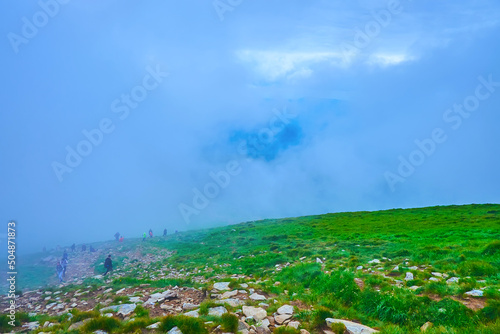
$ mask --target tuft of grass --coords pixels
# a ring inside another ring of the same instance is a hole
[[[164,331],[168,331],[177,326],[184,334],[208,334],[208,330],[204,326],[203,320],[196,318],[179,315],[180,316],[174,316],[170,315],[163,318],[159,327],[160,330]]]
[[[90,318],[100,317],[100,313],[96,311],[92,311],[84,312],[77,310],[79,309],[74,309],[70,312],[73,314],[72,323],[80,322],[80,321]]]
[[[236,333],[238,330],[239,319],[236,315],[228,313],[224,313],[221,317],[221,327],[224,332],[227,332]]]
[[[490,256],[500,253],[500,240],[495,240],[491,242],[485,247],[485,248],[482,253],[483,255]]]
[[[137,317],[144,318],[148,318],[149,316],[150,311],[142,306],[143,305],[137,305],[134,311],[137,316]]]
[[[496,274],[499,270],[488,262],[481,260],[475,260],[473,261],[468,261],[460,264],[457,269],[459,273],[465,276],[471,276],[475,277],[482,276],[488,276]]]
[[[119,330],[121,326],[121,322],[117,319],[113,317],[98,317],[92,319],[83,326],[81,330],[85,333],[89,333],[93,332],[97,330],[101,330],[105,331],[109,333],[115,332]]]
[[[325,319],[328,318],[333,317],[333,312],[330,310],[324,307],[320,307],[320,308],[314,311],[313,311],[311,319],[311,326],[317,329],[320,329],[326,326]]]
[[[277,327],[279,328],[275,328],[273,332],[275,334],[299,334],[301,333],[300,330],[296,329],[292,327]]]
[[[336,334],[344,334],[345,330],[346,332],[346,327],[343,323],[337,322],[339,323],[333,323],[330,328]]]

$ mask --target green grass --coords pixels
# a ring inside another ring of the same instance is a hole
[[[103,243],[98,247],[111,250],[117,268],[123,267],[125,257],[118,251],[139,250],[143,255],[174,251],[173,255],[149,266],[146,273],[140,261],[132,265],[126,277],[113,279],[109,285],[114,288],[132,287],[144,284],[163,289],[169,286],[192,287],[211,289],[211,283],[204,284],[196,283],[194,276],[198,275],[208,279],[230,281],[230,288],[237,289],[245,280],[228,278],[235,274],[251,275],[251,280],[269,280],[252,286],[274,296],[279,302],[268,307],[271,314],[282,304],[297,300],[307,304],[310,309],[297,311],[295,318],[313,333],[324,326],[326,316],[359,321],[369,326],[377,327],[384,333],[418,333],[420,327],[429,320],[435,325],[428,333],[492,333],[499,328],[500,304],[500,204],[442,206],[413,209],[399,209],[371,212],[338,213],[314,216],[256,221],[204,230],[184,232],[142,242],[130,238],[125,244]],[[228,315],[216,320],[207,318],[208,308],[216,305],[209,300],[202,303],[200,308],[201,320],[179,316],[162,318],[162,330],[166,331],[177,325],[184,333],[206,333],[203,320],[213,320],[229,331],[235,320]],[[482,287],[489,287],[484,290],[486,307],[475,313],[451,298],[461,298],[465,292]],[[201,271],[187,278],[165,279],[151,279],[150,274],[165,266],[186,272]],[[445,278],[436,283],[428,280],[435,271],[460,278],[459,284],[445,284]],[[131,332],[149,322],[147,313],[140,310],[135,311],[141,323],[129,324]],[[392,280],[380,274],[356,270],[359,265],[391,275]],[[362,278],[365,286],[362,291],[354,282],[354,278]],[[415,280],[404,282],[405,273],[412,271]],[[98,316],[76,312],[74,317],[81,318]],[[100,281],[87,280],[84,285],[100,286]],[[103,258],[95,262],[97,270],[102,269]],[[422,287],[415,292],[406,288],[414,285]],[[368,264],[373,259],[382,260],[381,264]],[[325,259],[323,265],[315,262],[316,257]],[[421,270],[409,270],[411,266],[426,267]],[[397,287],[394,280],[402,280],[401,288]],[[429,299],[437,295],[441,300]],[[277,270],[277,265],[288,267]],[[393,271],[395,265],[399,265],[399,270]],[[275,286],[275,280],[282,283]]]

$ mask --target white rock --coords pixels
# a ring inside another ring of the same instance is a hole
[[[407,272],[405,278],[406,281],[409,281],[414,279],[414,277],[413,273],[409,272]]]
[[[429,277],[429,281],[439,282],[441,280],[435,277],[431,277],[430,279]]]
[[[185,310],[193,310],[199,308],[200,305],[188,303],[184,303],[182,306],[182,309]]]
[[[122,304],[120,305],[116,305],[107,307],[100,309],[100,312],[103,313],[107,311],[112,311],[118,313],[116,314],[121,314],[124,316],[126,316],[130,314],[135,310],[136,306],[136,304]]]
[[[278,308],[277,312],[279,315],[284,314],[293,314],[294,312],[294,310],[293,306],[289,305],[284,305],[279,308]]]
[[[238,307],[244,305],[244,301],[238,299],[232,298],[228,299],[225,299],[217,301],[214,302],[218,304],[222,304],[226,303],[232,307]]]
[[[381,262],[381,261],[377,259],[374,259],[370,261],[367,263],[374,264],[380,264]]]
[[[199,316],[199,310],[192,310],[194,311],[190,311],[183,314],[183,315],[191,317],[198,318]]]
[[[233,297],[237,295],[238,293],[237,289],[232,291],[228,291],[223,293],[220,297],[221,299],[225,299]]]
[[[168,334],[183,334],[181,330],[180,330],[177,326],[173,328],[169,331],[168,330]]]
[[[266,297],[262,295],[255,293],[254,293],[249,296],[250,299],[258,301],[259,300],[266,300]]]
[[[452,277],[450,278],[446,281],[448,284],[457,283],[459,282],[460,278],[458,277]]]
[[[215,316],[220,317],[224,314],[228,312],[227,311],[223,306],[218,306],[220,307],[209,308],[208,316]]]
[[[291,321],[286,325],[293,328],[298,329],[299,325],[300,327],[300,322],[296,321]]]
[[[363,266],[359,266],[355,269],[358,270],[362,270],[363,268]]]
[[[481,297],[483,296],[483,292],[484,291],[480,290],[474,289],[476,290],[472,290],[465,293],[467,295],[477,297]]]
[[[443,277],[443,274],[438,272],[431,272],[432,275],[438,277]]]
[[[229,282],[216,282],[218,283],[214,283],[214,289],[221,291],[226,290],[230,290],[229,284],[231,283]]]
[[[146,327],[148,329],[158,329],[161,323],[162,322],[158,322],[156,323],[155,323]]]
[[[316,262],[322,264],[323,262],[320,258],[316,258]]]
[[[362,334],[377,333],[378,331],[369,327],[360,324],[345,320],[328,318],[327,317],[326,321],[328,328],[329,326],[330,328],[333,323],[339,323],[337,322],[343,323],[348,331],[353,334]]]
[[[264,309],[259,307],[259,308],[251,306],[243,306],[242,309],[243,314],[247,317],[251,317],[257,321],[260,321],[267,317],[267,313]]]
[[[276,315],[274,318],[277,324],[281,325],[287,320],[291,318],[292,318],[292,314],[278,314],[280,315]]]

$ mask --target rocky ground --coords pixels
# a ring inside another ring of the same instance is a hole
[[[239,332],[244,333],[271,333],[276,327],[285,326],[300,329],[302,333],[308,333],[293,316],[299,311],[311,309],[306,303],[296,300],[284,304],[278,301],[278,296],[263,292],[259,288],[261,282],[244,275],[217,275],[208,279],[204,278],[202,269],[192,272],[174,269],[167,265],[155,265],[172,254],[167,251],[161,254],[144,254],[140,249],[127,251],[120,255],[125,256],[121,268],[104,277],[94,272],[94,263],[106,254],[106,249],[93,253],[71,253],[66,283],[60,284],[54,279],[54,287],[24,292],[17,300],[18,312],[26,312],[32,316],[43,315],[54,317],[67,314],[71,320],[71,311],[76,309],[83,312],[98,309],[105,316],[118,318],[125,322],[134,320],[136,308],[140,305],[148,310],[151,318],[182,314],[191,317],[200,317],[202,301],[212,301],[211,306],[208,310],[208,316],[219,316],[230,311],[239,318]],[[430,268],[426,266],[412,266],[408,261],[398,264],[392,264],[390,259],[384,258],[370,260],[366,265],[357,267],[357,272],[361,274],[379,275],[395,286],[418,291],[419,286],[405,287],[405,281],[412,281],[415,275],[422,275],[429,272]],[[207,289],[177,286],[153,287],[149,284],[116,288],[112,283],[121,278],[126,277],[131,270],[153,281],[168,278],[189,278],[193,281],[210,287]],[[466,298],[453,298],[474,310],[484,307],[484,300],[480,298],[486,283],[483,287],[466,293]],[[347,333],[371,333],[377,330],[343,319],[327,319],[326,326],[331,327],[337,322],[343,322],[347,329]],[[444,281],[448,284],[457,284],[461,278],[448,276],[442,273],[431,271],[427,281]],[[56,322],[47,321],[42,324],[38,322],[22,324],[25,331],[46,329],[52,326],[58,326]],[[276,266],[275,273],[286,267],[305,262],[316,262],[323,265],[324,258],[308,259],[304,257],[295,262]],[[43,259],[44,264],[54,265],[57,259],[51,256]],[[366,286],[362,278],[355,278],[355,282],[362,290]],[[406,268],[405,279],[397,279],[400,268]],[[86,323],[82,321],[71,324],[70,329],[77,329]],[[0,308],[6,309],[8,300],[4,297],[0,302]],[[99,284],[81,286],[87,278]],[[157,325],[151,324],[143,331],[154,332]],[[334,333],[325,327],[323,333]],[[220,329],[214,328],[213,333],[221,333]],[[438,295],[429,295],[434,299],[440,299]],[[179,329],[175,329],[170,333],[180,333]],[[276,286],[281,282],[270,282]],[[234,281],[240,282],[235,286]]]

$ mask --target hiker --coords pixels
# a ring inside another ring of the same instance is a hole
[[[68,257],[68,254],[66,249],[64,249],[63,255],[62,259],[64,260],[65,258],[67,261]]]
[[[96,248],[95,250],[91,244],[90,247],[89,251],[92,253],[92,252],[96,252]]]
[[[165,228],[163,232],[163,235],[164,237],[167,236],[167,229]]]
[[[112,270],[112,264],[111,255],[108,255],[108,256],[105,261],[104,264],[105,269],[106,267],[106,272],[102,275],[104,276],[109,272]]]
[[[146,239],[146,234],[144,231],[143,236],[143,240],[141,241],[145,241]]]
[[[119,240],[119,242],[123,242],[124,238],[122,235]]]
[[[152,238],[153,238],[153,232],[151,228],[149,231],[149,237]]]
[[[71,247],[72,252],[75,252],[76,246],[74,242]]]
[[[63,258],[60,262],[62,267],[62,276],[65,277],[65,275],[67,267],[68,262],[67,258]]]
[[[57,274],[61,284],[63,281],[63,268],[60,261],[58,261],[56,268]]]
[[[118,231],[114,236],[116,241],[119,241],[120,235],[120,234]]]
[[[84,252],[86,251],[86,246],[84,243],[81,248],[81,251]]]

